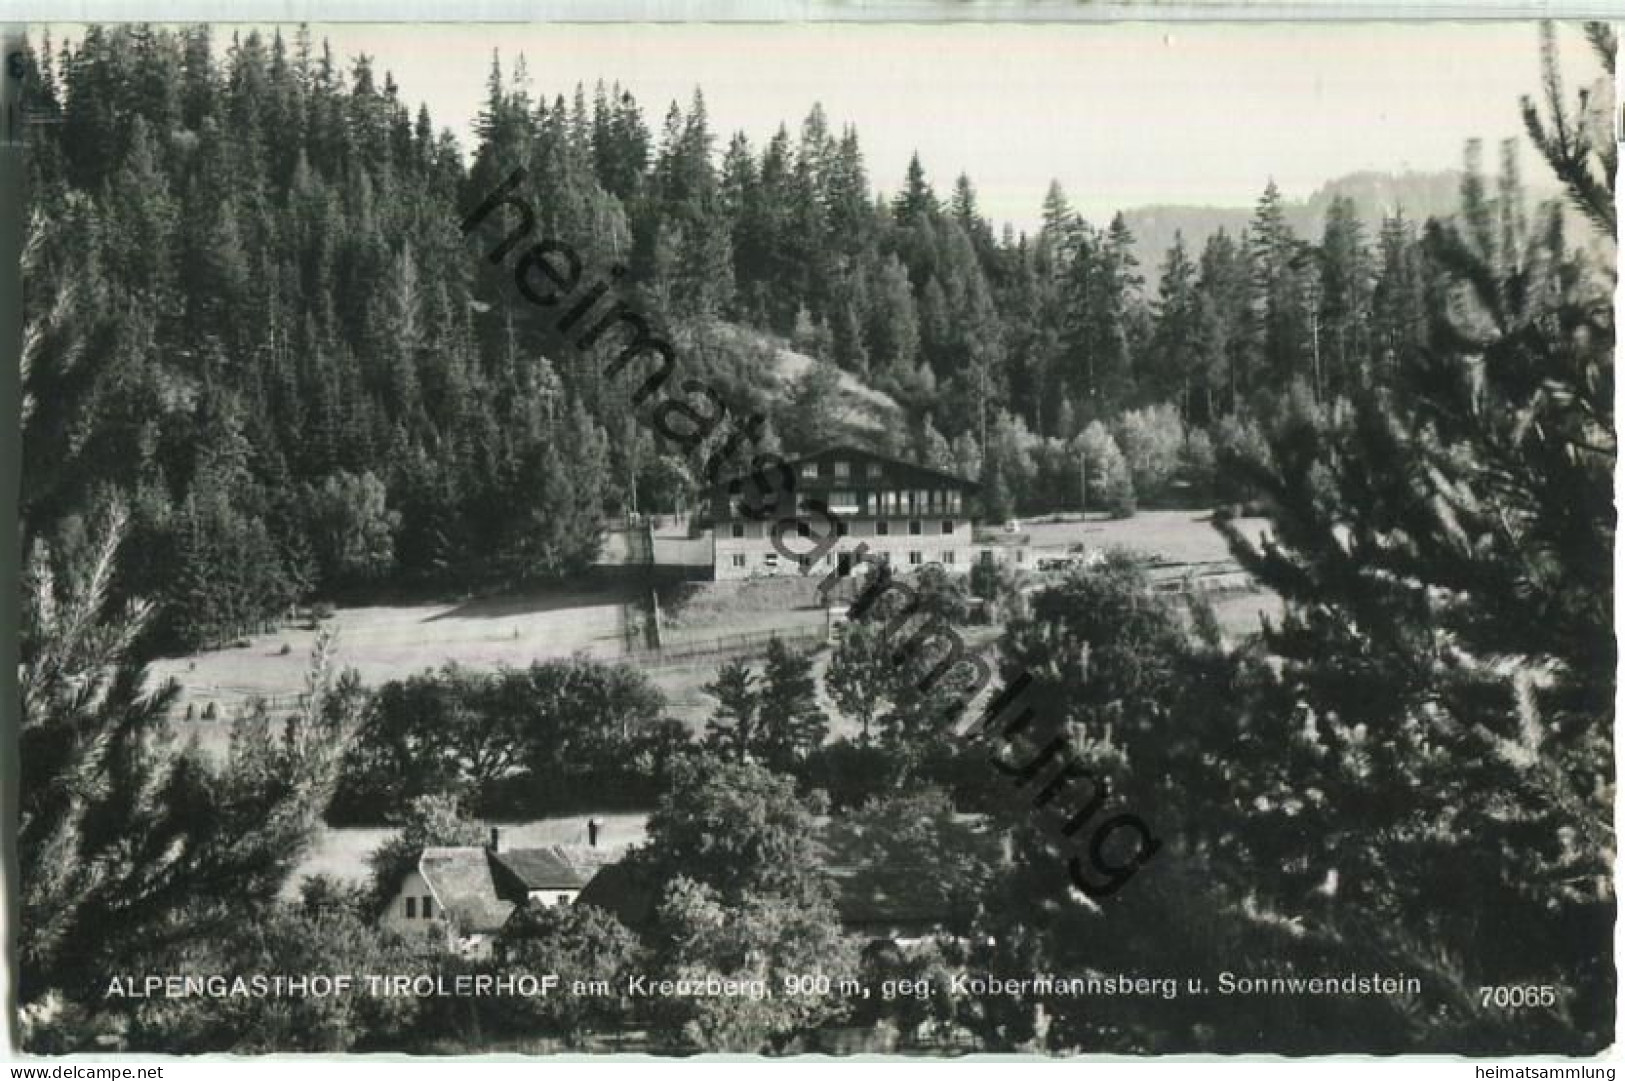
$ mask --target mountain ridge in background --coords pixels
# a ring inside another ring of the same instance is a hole
[[[1352,199],[1369,243],[1379,234],[1383,219],[1400,209],[1408,220],[1420,223],[1431,217],[1453,214],[1459,207],[1463,171],[1455,169],[1432,172],[1364,170],[1327,181],[1307,198],[1283,200],[1287,222],[1302,240],[1318,244],[1327,210],[1338,195]],[[1124,210],[1124,217],[1135,238],[1134,251],[1149,287],[1154,287],[1167,252],[1174,242],[1176,232],[1182,233],[1187,252],[1194,262],[1208,238],[1222,228],[1234,237],[1249,225],[1255,212],[1252,207],[1226,207],[1179,204],[1155,204]],[[1527,193],[1531,206],[1559,193],[1553,188],[1531,184]]]

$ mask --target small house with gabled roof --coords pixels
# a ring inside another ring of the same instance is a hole
[[[505,844],[501,827],[492,827],[490,842],[485,846],[426,847],[382,916],[381,924],[404,934],[442,937],[448,947],[468,956],[488,957],[495,937],[516,910],[531,904],[559,905],[572,903],[613,854],[591,846],[554,845],[535,848],[511,848]]]

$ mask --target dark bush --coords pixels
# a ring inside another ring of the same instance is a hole
[[[840,812],[858,807],[893,790],[894,757],[876,745],[867,746],[844,739],[823,745],[806,757],[797,768],[797,776],[804,790],[822,789],[828,796],[833,811]]]

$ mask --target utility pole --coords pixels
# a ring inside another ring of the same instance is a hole
[[[978,363],[979,384],[980,439],[984,462],[987,456],[987,370],[985,361]]]
[[[629,425],[627,458],[628,478],[628,508],[631,520],[635,521],[638,515],[637,492],[637,480],[640,463],[638,432]]]
[[[1308,301],[1315,400],[1318,405],[1322,400],[1322,374],[1319,335],[1319,314],[1320,290],[1317,282],[1312,276],[1308,282],[1306,291]]]
[[[1088,463],[1087,452],[1081,449],[1081,440],[1080,442],[1079,460],[1080,464],[1079,478],[1080,482],[1080,498],[1081,508],[1080,513],[1085,519],[1087,514],[1088,479],[1087,474]]]

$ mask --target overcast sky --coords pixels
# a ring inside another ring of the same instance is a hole
[[[1521,136],[1517,97],[1538,88],[1538,28],[1533,23],[1320,24],[910,25],[333,25],[312,27],[346,58],[364,51],[395,75],[408,102],[426,101],[437,125],[450,127],[468,145],[470,121],[481,106],[493,48],[501,49],[505,72],[524,53],[534,93],[568,93],[575,83],[619,80],[636,94],[655,133],[671,99],[686,103],[695,84],[702,85],[721,149],[732,130],[743,129],[757,148],[783,120],[794,133],[813,101],[822,101],[833,126],[857,125],[873,184],[894,191],[915,149],[941,192],[961,170],[971,175],[989,217],[1031,227],[1050,179],[1059,179],[1081,212],[1100,219],[1116,209],[1159,202],[1249,206],[1272,175],[1290,198],[1303,198],[1328,179],[1358,170],[1437,170],[1459,166],[1465,139]],[[1587,84],[1602,73],[1578,31],[1560,30],[1567,71]],[[216,48],[229,44],[230,28],[220,26]]]

